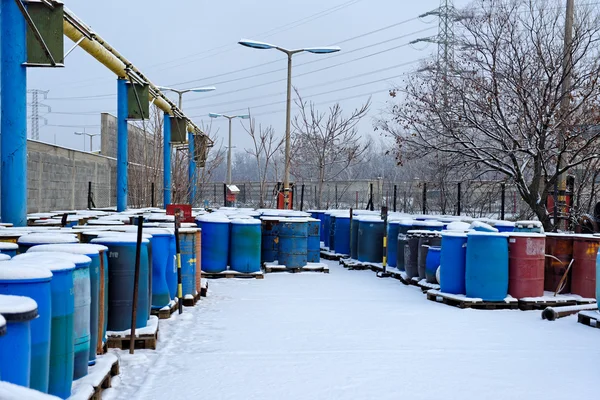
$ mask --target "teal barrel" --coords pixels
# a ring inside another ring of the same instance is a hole
[[[339,214],[335,216],[334,232],[334,236],[335,252],[339,254],[348,255],[350,254],[350,218],[349,213],[345,215]]]
[[[509,233],[514,231],[515,227],[515,222],[509,221],[500,220],[498,221],[493,221],[493,227],[497,229],[499,231],[497,232],[505,233]]]
[[[112,331],[123,331],[131,328],[131,321],[135,272],[136,248],[137,239],[131,235],[102,236],[91,241],[95,244],[100,244],[108,247],[109,288],[108,293],[108,317],[107,330]],[[140,267],[139,272],[136,328],[142,328],[146,326],[149,318],[149,239],[143,237],[140,255]]]
[[[231,220],[231,227],[230,264],[230,268],[235,271],[245,273],[259,272],[261,269],[261,220],[254,219],[235,219]]]
[[[307,224],[307,262],[312,263],[320,263],[320,220],[315,218],[309,218]]]
[[[363,262],[380,263],[383,261],[383,248],[384,226],[383,220],[378,217],[370,216],[364,216],[359,218],[358,239],[358,260]]]
[[[180,251],[181,263],[182,287],[182,292],[184,297],[187,295],[195,296],[197,292],[196,285],[196,264],[197,260],[196,249],[196,236],[199,231],[199,228],[181,228],[179,231]],[[203,223],[203,231],[205,223]]]
[[[437,269],[440,267],[440,257],[441,247],[437,246],[430,246],[427,253],[426,260],[426,282],[436,284],[438,283],[436,276]]]
[[[28,250],[26,254],[41,252],[60,252],[84,255],[90,257],[91,261],[90,268],[90,291],[91,295],[90,316],[90,365],[94,364],[96,357],[96,353],[99,335],[104,342],[107,303],[108,271],[106,253],[108,247],[99,245],[83,243],[75,244],[51,244],[34,246]],[[104,304],[98,304],[101,296],[104,300]],[[104,295],[100,296],[100,288],[103,287]],[[104,282],[102,282],[100,271],[103,271]],[[99,326],[103,327],[103,332],[99,333]]]
[[[51,231],[47,233],[35,233],[29,234],[19,237],[18,241],[19,249],[19,253],[25,253],[29,248],[37,245],[46,244],[73,243],[78,243],[78,239],[74,234],[56,233],[50,233]]]
[[[358,258],[358,239],[359,219],[357,216],[354,216],[351,221],[350,234],[350,258],[357,260]]]
[[[41,268],[34,268],[18,265],[17,261],[0,262],[0,294],[23,296],[32,298],[38,304],[38,317],[31,322],[31,357],[30,362],[31,370],[29,387],[47,394],[48,388],[50,353],[50,335],[52,314],[51,303],[51,284],[52,274],[50,270]]]
[[[196,219],[201,223],[201,267],[203,272],[221,272],[227,270],[230,236],[230,220],[222,215],[216,215],[206,214]]]
[[[499,233],[479,232],[472,231],[467,234],[467,247],[465,281],[466,295],[472,298],[480,298],[486,301],[503,301],[508,294],[509,272],[508,234]]]
[[[279,253],[278,260],[280,265],[285,265],[287,269],[300,268],[306,266],[307,262],[308,223],[306,218],[284,218],[280,220],[279,229]]]
[[[74,277],[75,263],[61,259],[61,253],[39,252],[37,253],[28,253],[17,256],[10,263],[15,265],[49,269],[53,275],[51,282],[51,306],[52,312],[50,342],[49,377],[48,393],[63,398],[68,398],[71,394],[71,388],[73,379],[74,357]]]
[[[28,387],[30,383],[31,357],[31,323],[38,317],[37,303],[29,297],[6,295],[0,294],[0,319],[5,319],[6,325],[6,332],[4,336],[0,337],[0,380],[18,385]]]
[[[515,225],[513,231],[516,232],[540,233],[544,233],[544,231],[542,223],[538,221],[530,221],[527,220],[523,221],[519,221],[515,222]]]
[[[18,245],[14,243],[4,242],[0,242],[0,254],[4,254],[13,257],[17,254],[18,249]]]
[[[261,261],[264,263],[276,261],[278,256],[278,228],[280,217],[264,216],[260,218],[262,226],[261,253]]]
[[[440,256],[440,290],[445,293],[454,294],[466,294],[465,283],[466,257],[467,251],[467,234],[459,231],[446,231],[442,233],[442,242]]]

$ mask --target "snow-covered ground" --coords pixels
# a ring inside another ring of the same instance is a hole
[[[333,262],[329,262],[331,273],[269,274],[262,280],[223,279],[210,282],[209,295],[196,308],[186,308],[183,315],[160,322],[160,338],[157,351],[138,350],[134,356],[118,351],[121,362],[121,375],[113,379],[113,387],[104,393],[103,399],[241,399],[328,399],[462,399],[536,399],[595,398],[600,370],[600,330],[578,324],[573,316],[553,322],[540,320],[540,312],[462,310],[428,301],[418,288],[405,286],[395,279],[377,279],[372,271],[347,271]]]

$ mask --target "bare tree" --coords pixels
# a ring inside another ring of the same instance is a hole
[[[297,98],[296,103],[299,108],[299,115],[295,116],[292,123],[294,130],[292,139],[294,152],[291,156],[291,164],[293,175],[302,179],[317,178],[317,207],[321,208],[323,189],[324,183],[336,179],[351,167],[359,163],[369,146],[369,142],[363,142],[357,125],[368,112],[370,105],[370,99],[360,107],[353,110],[349,116],[344,116],[342,108],[338,102],[329,108],[327,112],[319,111],[313,103],[304,101],[296,89]]]
[[[461,172],[477,171],[481,176],[491,171],[505,177],[514,184],[521,197],[547,229],[552,225],[545,204],[548,194],[560,175],[599,157],[596,149],[600,141],[600,131],[588,128],[598,123],[600,92],[598,84],[600,20],[596,9],[578,5],[569,55],[571,61],[563,69],[564,51],[564,11],[562,2],[553,0],[475,0],[468,17],[460,21],[461,32],[457,34],[459,44],[456,59],[448,74],[442,73],[436,62],[430,62],[406,80],[405,85],[391,93],[405,98],[390,108],[390,119],[379,121],[378,127],[396,138],[401,157],[421,158],[437,153],[449,155]],[[562,84],[570,72],[572,79],[569,92],[563,93]],[[569,108],[564,112],[559,108],[564,96],[569,96]]]

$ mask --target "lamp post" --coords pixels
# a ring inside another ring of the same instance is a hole
[[[232,167],[231,163],[232,135],[232,120],[236,118],[247,119],[251,118],[249,114],[235,115],[231,116],[215,113],[209,113],[209,118],[221,118],[219,117],[227,118],[229,123],[229,142],[228,146],[227,167],[227,180],[226,182],[228,186],[232,183],[231,167]]]
[[[196,165],[194,160],[193,147],[193,134],[189,134],[189,160],[190,158],[188,173],[190,188],[189,202],[193,207],[196,195],[196,181],[195,177],[196,173]],[[216,88],[211,86],[209,87],[202,87],[186,89],[178,89],[162,86],[158,86],[159,89],[166,91],[170,91],[178,94],[178,108],[182,111],[182,105],[183,95],[189,92],[202,93],[216,90]],[[164,167],[165,175],[170,173],[170,165],[166,165],[166,161]],[[170,153],[170,143],[164,143],[165,149],[168,145]],[[171,188],[165,188],[165,192]]]
[[[285,150],[284,188],[284,209],[289,209],[289,193],[290,187],[289,183],[290,161],[290,144],[291,140],[290,136],[291,124],[291,96],[292,86],[291,82],[292,76],[292,56],[297,53],[308,52],[315,54],[327,54],[337,52],[341,50],[339,46],[311,47],[303,48],[291,50],[263,42],[245,39],[241,39],[238,43],[244,46],[256,49],[276,49],[286,54],[288,58],[287,79],[286,123]]]
[[[101,135],[99,134],[93,134],[85,132],[74,132],[75,135],[79,135],[84,137],[84,144],[83,151],[85,151],[85,136],[88,136],[90,139],[90,147],[89,152],[92,152],[93,146],[93,137]]]

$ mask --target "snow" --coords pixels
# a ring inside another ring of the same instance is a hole
[[[279,219],[280,222],[283,223],[306,223],[308,222],[308,218],[306,217],[287,217],[287,216]]]
[[[0,332],[5,331],[6,323],[6,322],[5,318],[1,315],[0,316]]]
[[[383,221],[379,216],[369,215],[358,215],[360,216],[356,216],[354,219],[360,222],[375,223],[382,223]]]
[[[201,229],[197,227],[195,228],[182,228],[178,229],[178,232],[181,233],[192,233],[201,232]]]
[[[508,233],[509,237],[513,237],[532,238],[545,238],[546,234],[541,233],[529,232],[510,232]]]
[[[28,245],[33,244],[39,244],[62,243],[77,243],[78,241],[77,237],[73,234],[57,233],[31,233],[19,237],[18,242],[20,244],[24,244]]]
[[[496,220],[492,222],[494,227],[498,226],[503,227],[513,227],[515,226],[515,222],[509,221],[500,220]]]
[[[24,280],[48,280],[52,278],[52,274],[49,269],[41,268],[34,268],[25,266],[26,262],[11,261],[0,263],[0,282]]]
[[[95,365],[89,367],[88,371],[88,375],[74,381],[72,387],[72,393],[68,400],[88,400],[91,393],[93,393],[94,387],[98,387],[107,374],[110,373],[112,366],[118,359],[116,355],[112,353],[108,353],[106,354],[97,356]],[[90,393],[90,387],[92,391]]]
[[[136,336],[134,337],[138,338],[142,335],[152,335],[157,332],[158,328],[159,320],[157,316],[152,315],[148,320],[146,327],[140,328],[136,328],[135,332]],[[107,337],[126,337],[131,335],[131,331],[132,330],[128,329],[123,331],[107,331]]]
[[[591,310],[587,311],[581,311],[579,314],[583,315],[596,320],[600,320],[600,312],[597,310]]]
[[[487,223],[480,221],[473,221],[468,229],[472,229],[487,232],[498,232],[498,230]]]
[[[184,299],[189,300],[193,300],[194,298],[194,296],[190,294],[186,294],[184,297]]]
[[[441,236],[444,237],[461,237],[466,238],[467,236],[467,232],[455,231],[445,230],[447,231],[442,231]]]
[[[526,220],[524,221],[518,221],[514,224],[517,226],[529,228],[534,228],[534,227],[538,228],[542,228],[543,226],[541,222],[540,221],[536,221]]]
[[[469,232],[468,232],[467,236],[482,236],[501,237],[507,237],[510,235],[506,233],[491,232],[479,231],[471,231]]]
[[[88,256],[81,254],[77,254],[65,252],[29,252],[17,255],[9,262],[11,263],[15,262],[19,260],[28,261],[28,260],[45,258],[54,260],[59,261],[64,261],[67,263],[75,264],[79,265],[84,264],[90,264],[92,260]]]
[[[0,381],[0,399],[5,400],[60,400],[58,397],[50,395],[31,389],[20,386],[4,381]]]
[[[9,314],[27,313],[33,311],[37,309],[37,305],[36,301],[28,297],[22,296],[8,295],[4,295],[0,294],[0,314],[8,315]]]
[[[120,221],[121,220],[105,219],[98,219],[96,220],[91,220],[87,221],[86,225],[91,226],[95,226],[124,225],[124,222]],[[110,218],[108,217],[101,217],[104,218]]]
[[[438,290],[433,289],[428,291],[429,294],[438,295],[442,295],[450,299],[462,301],[475,302],[483,302],[483,299],[479,298],[473,298],[463,295],[444,293]],[[518,302],[518,300],[509,295],[503,300],[506,303],[511,303]]]
[[[558,294],[554,297],[554,293],[549,291],[545,291],[543,296],[537,297],[529,297],[521,298],[520,300],[527,302],[551,301],[557,302],[568,301],[581,301],[582,297],[578,295],[568,294]],[[587,302],[591,301],[592,299],[586,299],[586,303]]]
[[[28,249],[26,253],[45,252],[62,252],[87,255],[92,254],[97,254],[101,251],[106,251],[109,249],[105,246],[94,244],[80,243],[82,244],[51,244],[34,246]]]
[[[11,259],[11,257],[9,255],[5,254],[0,254],[0,261],[7,261]]]
[[[228,217],[225,214],[221,213],[210,213],[212,214],[207,214],[200,216],[196,217],[196,221],[204,222],[221,223],[229,223],[230,221]]]
[[[175,313],[167,320],[160,320],[160,336],[157,350],[136,350],[134,357],[120,350],[121,374],[103,394],[103,400],[204,399],[301,400],[310,399],[355,400],[437,399],[452,400],[557,399],[593,398],[597,397],[597,384],[599,358],[598,331],[577,323],[573,315],[549,324],[541,320],[539,311],[460,309],[426,300],[425,295],[392,279],[377,279],[371,271],[349,271],[333,262],[328,262],[331,274],[272,274],[263,280],[216,280],[211,282],[211,295],[180,315]],[[547,384],[553,378],[561,384]]]
[[[2,265],[10,265],[25,266],[35,268],[42,268],[47,269],[53,272],[75,270],[75,263],[64,259],[60,255],[64,253],[25,253],[16,256],[11,260]]]
[[[107,243],[107,240],[115,240],[110,243],[117,243],[115,242],[124,243],[137,243],[137,233],[131,232],[120,232],[108,231],[98,232],[96,239],[92,240],[92,243],[96,243],[96,240],[103,240],[99,243]],[[148,243],[149,239],[151,239],[152,235],[146,233],[142,233],[142,239],[144,243]]]

